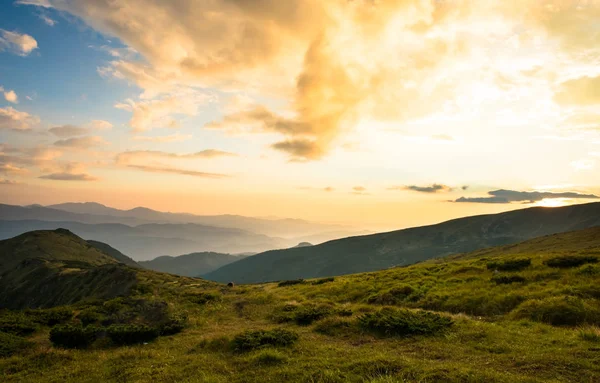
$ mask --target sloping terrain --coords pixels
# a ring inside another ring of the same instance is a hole
[[[185,276],[198,277],[225,265],[239,260],[246,257],[242,255],[234,255],[219,253],[205,252],[195,253],[187,254],[175,257],[169,256],[161,256],[149,261],[142,261],[138,263],[147,269]]]
[[[102,242],[90,240],[85,241],[90,245],[94,247],[104,253],[111,256],[119,262],[129,266],[138,268],[141,267],[139,264],[129,257],[107,244]]]
[[[49,317],[50,311],[0,312],[0,367],[4,382],[177,382],[246,383],[281,382],[356,383],[481,383],[547,383],[596,382],[600,372],[600,290],[597,282],[600,275],[600,227],[578,231],[551,235],[515,244],[380,271],[330,278],[228,287],[191,278],[138,270],[138,285],[127,297],[60,307],[62,315],[54,324],[41,323],[31,335],[12,335],[1,331],[23,331],[31,321]],[[156,338],[139,340],[128,338],[133,344],[122,346],[123,337],[95,338],[73,350],[60,344],[66,339],[55,339],[59,330],[68,334],[115,334],[115,330],[142,331],[144,327],[113,325],[128,318],[153,324],[170,323],[169,331]],[[163,323],[160,314],[168,307],[172,319]],[[77,241],[60,242],[81,249]],[[81,250],[67,250],[70,255]],[[79,327],[84,320],[88,327]]]
[[[468,217],[444,222],[439,224],[365,236],[345,238],[310,247],[268,251],[228,265],[206,275],[208,279],[222,282],[251,283],[289,279],[323,277],[385,269],[392,266],[407,265],[436,257],[441,257],[488,247],[515,243],[534,237],[592,227],[600,225],[600,202],[556,208],[544,208],[538,207],[497,214]]]
[[[100,298],[105,299],[128,294],[136,282],[135,272],[111,256],[66,230],[60,229],[53,231],[42,231],[30,232],[8,240],[0,241],[0,308],[49,307],[73,303],[85,298]]]

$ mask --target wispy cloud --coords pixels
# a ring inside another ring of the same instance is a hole
[[[85,137],[75,137],[56,141],[53,145],[60,147],[65,147],[81,149],[86,149],[91,147],[103,145],[107,143],[105,140],[98,136],[87,136]]]
[[[182,135],[176,132],[176,134],[164,136],[134,136],[132,140],[146,142],[163,143],[182,142],[190,139],[194,136],[190,135]]]
[[[404,190],[425,193],[452,192],[453,188],[447,185],[434,183],[434,184],[426,186],[411,185],[403,186],[394,186],[387,189],[389,190]]]
[[[46,175],[43,175],[38,178],[42,179],[62,181],[95,181],[98,179],[85,173],[71,173],[64,172],[60,173],[54,173]]]
[[[533,203],[547,199],[565,198],[572,199],[598,199],[600,197],[592,194],[584,194],[576,192],[541,192],[535,191],[531,192],[508,190],[502,189],[488,192],[488,196],[484,197],[461,197],[453,202],[464,203],[478,203],[501,204],[505,204],[515,202]]]
[[[229,175],[216,173],[210,173],[191,170],[182,169],[169,167],[158,167],[142,165],[125,165],[129,168],[138,170],[146,172],[157,173],[166,173],[184,175],[192,176],[197,177],[218,179],[222,178],[226,178],[230,177]]]
[[[0,129],[6,129],[20,131],[25,131],[30,130],[34,127],[40,123],[39,117],[30,114],[26,112],[22,112],[10,107],[5,108],[0,108]]]

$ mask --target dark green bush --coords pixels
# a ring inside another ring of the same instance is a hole
[[[354,328],[353,323],[349,319],[335,318],[326,318],[318,323],[314,328],[314,331],[321,334],[331,336],[340,336],[352,333]]]
[[[31,334],[37,330],[37,325],[33,322],[26,316],[21,313],[9,313],[0,317],[0,332],[8,333],[19,336],[25,336]]]
[[[327,283],[334,282],[335,280],[335,278],[333,277],[327,277],[329,278],[324,278],[316,280],[311,283],[313,285],[319,285]]]
[[[9,357],[15,354],[20,351],[31,347],[32,343],[22,338],[15,335],[2,332],[0,332],[0,358],[5,357]]]
[[[514,311],[513,316],[519,319],[530,319],[534,321],[546,323],[557,326],[574,326],[586,323],[593,324],[600,323],[600,314],[598,310],[580,298],[567,296],[560,296],[558,297],[553,297],[540,300],[533,300],[527,301],[522,304]]]
[[[503,261],[499,261],[491,262],[487,264],[487,270],[510,271],[519,271],[525,269],[531,265],[531,259],[527,258],[522,258],[518,259],[515,259]]]
[[[205,292],[194,295],[191,300],[196,303],[204,305],[209,303],[220,302],[222,298],[220,294],[212,292]]]
[[[115,345],[125,345],[149,342],[155,339],[159,336],[159,331],[155,328],[144,325],[112,325],[107,328],[107,335]]]
[[[363,315],[358,318],[358,325],[365,330],[386,336],[431,335],[449,328],[454,322],[449,318],[435,313],[423,311],[413,311],[402,309],[385,308],[374,313],[368,313]]]
[[[574,255],[576,256],[561,256],[549,259],[544,262],[544,264],[550,267],[557,268],[573,268],[581,266],[585,264],[596,263],[598,262],[598,257],[592,256]]]
[[[271,318],[276,322],[281,323],[290,322],[294,322],[299,325],[309,325],[314,322],[332,314],[333,310],[330,306],[322,305],[315,305],[311,304],[306,305],[287,304],[276,309]]]
[[[304,284],[306,280],[302,279],[297,279],[295,280],[290,280],[282,281],[278,283],[278,287],[282,287],[300,284]]]
[[[299,325],[309,325],[316,321],[326,317],[330,315],[332,311],[331,307],[323,305],[309,305],[301,307],[295,311],[294,318],[295,322]]]
[[[494,276],[491,280],[491,281],[496,283],[497,284],[503,284],[522,283],[526,281],[527,280],[523,277],[518,275],[502,275],[498,276]]]
[[[45,325],[52,326],[59,324],[64,323],[68,321],[73,317],[73,313],[71,309],[60,307],[49,309],[29,310],[25,313],[32,317],[35,322]]]
[[[399,304],[415,293],[415,289],[409,285],[402,285],[390,289],[390,290],[377,294],[372,295],[367,298],[367,302],[372,304],[391,305]]]
[[[56,346],[66,348],[77,348],[81,349],[86,348],[95,341],[103,330],[103,328],[95,326],[86,326],[86,327],[70,325],[57,325],[51,329],[49,338],[53,345]]]
[[[83,309],[79,314],[78,313],[76,318],[80,320],[83,325],[86,326],[90,324],[95,324],[101,321],[104,317],[97,309],[93,308]]]
[[[165,336],[172,335],[176,334],[180,332],[185,328],[187,320],[187,316],[183,315],[174,315],[169,318],[164,322],[159,325],[158,329],[161,336]]]
[[[248,330],[235,336],[232,342],[233,349],[240,352],[249,351],[267,346],[277,346],[284,347],[292,345],[299,339],[298,335],[294,332],[283,329],[274,329],[272,330]]]

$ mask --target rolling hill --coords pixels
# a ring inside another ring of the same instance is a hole
[[[269,251],[230,264],[207,274],[206,278],[221,282],[252,283],[290,279],[332,276],[385,269],[389,267],[407,265],[433,258],[495,246],[515,243],[539,236],[587,228],[600,225],[600,202],[556,208],[546,208],[536,207],[497,214],[476,216],[457,219],[438,224],[384,233],[335,240],[311,247]]]
[[[0,308],[49,307],[73,303],[85,298],[92,297],[106,299],[127,294],[136,282],[136,274],[131,268],[99,249],[108,246],[103,244],[92,245],[65,229],[51,231],[34,231],[0,242]]]
[[[210,252],[203,252],[199,253],[192,253],[174,257],[170,256],[161,256],[149,261],[143,261],[138,263],[147,269],[179,275],[193,277],[198,277],[203,275],[225,265],[239,260],[245,258],[245,256]]]
[[[595,382],[600,374],[598,355],[600,340],[600,289],[597,283],[600,272],[600,227],[539,237],[524,242],[438,258],[407,266],[331,278],[229,287],[196,279],[121,266],[135,274],[138,282],[125,296],[107,300],[76,300],[74,304],[50,309],[14,311],[0,310],[0,367],[4,382],[96,382],[100,381],[163,382],[183,381],[248,383],[279,382],[364,383],[434,382],[547,383]],[[16,264],[37,256],[59,268],[66,279],[69,273],[84,273],[114,265],[114,261],[66,231],[31,233],[0,243],[0,250],[10,250],[11,257],[0,257],[2,268],[13,267],[7,277],[22,274]],[[36,285],[37,276],[32,272],[20,282]],[[71,289],[85,288],[87,281],[83,279]],[[72,261],[88,264],[75,271]],[[25,298],[40,292],[24,290]]]

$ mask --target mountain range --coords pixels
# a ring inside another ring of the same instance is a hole
[[[600,202],[554,208],[537,207],[496,214],[475,216],[451,220],[438,224],[370,235],[353,237],[330,241],[316,246],[267,251],[224,266],[206,275],[207,279],[221,282],[252,283],[303,278],[324,277],[378,270],[396,266],[408,265],[436,257],[441,257],[488,247],[515,243],[539,236],[600,226]]]
[[[209,252],[201,252],[199,253],[192,253],[174,257],[172,256],[164,256],[158,257],[149,261],[140,261],[139,265],[145,268],[152,270],[190,277],[198,277],[215,270],[223,266],[248,257],[244,255],[237,255]]]
[[[301,220],[285,219],[268,219],[237,216],[199,216],[188,214],[160,212],[145,208],[137,208],[129,210],[120,210],[93,203],[68,203],[45,207],[40,205],[18,206],[0,204],[0,239],[6,239],[29,231],[65,228],[84,238],[108,243],[137,260],[146,260],[165,255],[174,256],[196,252],[243,253],[254,253],[275,249],[291,247],[301,242],[319,243],[332,239],[365,232],[342,226],[321,224]],[[280,238],[278,233],[288,233]]]

